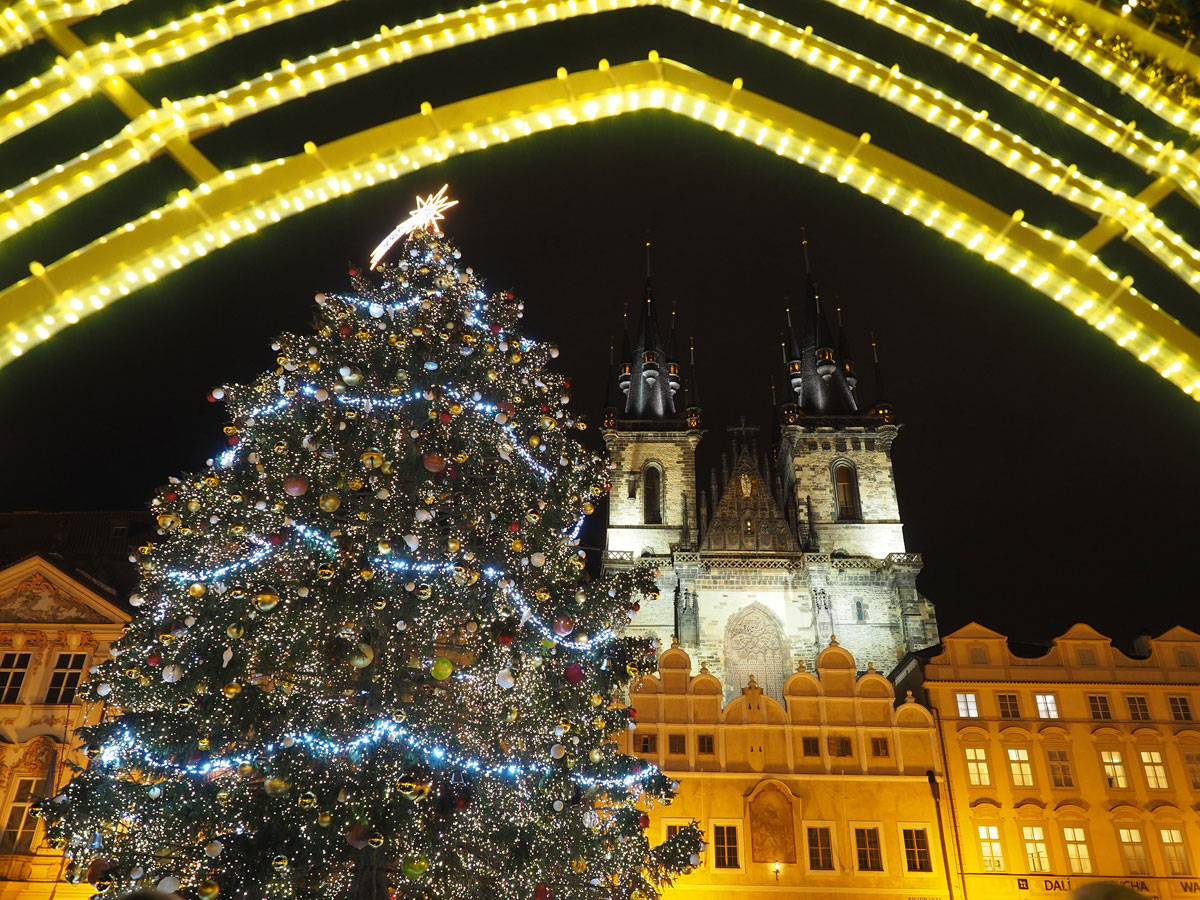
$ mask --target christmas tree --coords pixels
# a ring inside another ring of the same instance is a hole
[[[278,367],[251,384],[213,390],[229,407],[228,446],[203,474],[171,479],[152,502],[163,539],[140,548],[139,613],[109,659],[94,669],[84,699],[105,703],[105,716],[83,734],[90,764],[42,808],[50,838],[66,850],[69,876],[107,894],[147,885],[193,897],[282,898],[645,898],[698,863],[701,835],[690,826],[653,848],[643,832],[649,820],[637,804],[670,800],[673,786],[655,767],[619,753],[615,741],[634,715],[619,699],[628,681],[655,663],[651,644],[620,636],[640,598],[656,590],[646,568],[593,580],[577,543],[581,525],[607,487],[607,465],[575,440],[584,422],[569,411],[568,381],[545,368],[557,349],[519,334],[522,305],[511,293],[491,294],[436,227],[448,202],[443,191],[430,197],[377,249],[369,270],[350,269],[353,291],[317,295],[316,334],[277,339]]]

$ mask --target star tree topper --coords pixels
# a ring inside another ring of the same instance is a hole
[[[411,211],[408,218],[397,226],[374,250],[371,257],[370,268],[375,269],[381,259],[396,242],[406,234],[420,230],[440,231],[436,223],[444,218],[443,211],[457,204],[458,200],[448,200],[445,195],[449,185],[444,184],[438,192],[423,198],[419,196],[416,198],[417,208]]]

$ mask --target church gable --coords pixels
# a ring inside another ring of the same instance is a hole
[[[701,552],[725,552],[736,551],[740,553],[800,554],[801,548],[766,485],[750,450],[743,446],[701,543]]]
[[[14,565],[0,572],[0,623],[42,624],[121,624],[130,621],[128,616],[46,561],[35,556]]]

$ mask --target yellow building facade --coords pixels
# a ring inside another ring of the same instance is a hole
[[[1200,895],[1200,820],[1197,813],[1200,794],[1200,635],[1178,627],[1154,639],[1141,639],[1132,657],[1113,647],[1109,639],[1085,625],[1077,625],[1047,646],[1021,646],[982,626],[973,623],[944,638],[940,646],[907,655],[893,675],[899,690],[911,689],[937,720],[948,782],[943,803],[953,820],[951,840],[956,893],[969,900],[1018,900],[1061,897],[1093,881],[1115,881],[1150,897],[1173,898]]]
[[[74,730],[99,716],[99,709],[86,710],[76,702],[77,687],[87,679],[89,668],[108,656],[110,646],[120,635],[130,617],[92,588],[41,557],[32,556],[0,571],[0,820],[0,900],[82,900],[93,895],[93,886],[62,883],[64,857],[45,846],[40,821],[31,814],[30,794],[51,796],[71,777],[70,763],[81,764],[86,760],[77,750]]]
[[[934,717],[910,698],[897,705],[892,683],[871,668],[860,676],[854,658],[834,640],[818,655],[814,672],[801,667],[784,682],[782,703],[764,694],[752,679],[735,699],[723,705],[724,686],[703,667],[693,673],[690,657],[676,646],[661,654],[658,674],[641,678],[631,694],[637,729],[622,738],[624,749],[656,764],[680,783],[673,803],[650,810],[652,842],[665,838],[671,829],[695,820],[705,832],[707,845],[700,868],[680,879],[667,894],[671,899],[775,896],[861,898],[948,898],[947,861],[950,857],[939,815],[940,770]]]

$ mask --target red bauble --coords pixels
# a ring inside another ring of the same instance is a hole
[[[348,274],[352,277],[358,276],[360,270],[356,267],[350,267],[348,270]]]
[[[440,473],[445,469],[446,463],[445,458],[438,454],[426,454],[423,459],[424,468],[431,473]]]
[[[637,612],[640,611],[640,602],[633,602],[630,607],[633,612]]]
[[[501,330],[500,325],[493,323],[490,327],[492,334],[499,334]]]
[[[644,829],[649,827],[650,819],[648,815],[643,812],[639,817],[638,822],[639,826]]]
[[[279,546],[283,541],[283,536],[277,533],[273,533],[268,536],[268,541],[271,546]]]
[[[497,637],[498,644],[503,647],[510,647],[513,642],[513,636],[506,632],[501,632]]]
[[[581,664],[577,662],[568,663],[564,668],[564,676],[568,683],[573,684],[578,684],[583,680],[584,676],[583,668]]]
[[[343,325],[338,328],[340,334],[344,336],[350,334],[351,329],[349,325]]]
[[[283,485],[285,492],[292,496],[301,496],[306,493],[309,487],[308,479],[302,475],[291,475],[284,479]]]
[[[514,533],[520,530],[520,526],[518,522],[512,522],[509,526],[509,531]]]
[[[497,408],[511,418],[516,415],[516,408],[514,404],[507,402],[501,402],[497,404]]]
[[[177,498],[178,495],[173,491],[164,494],[164,500],[168,502],[174,502]]]
[[[534,893],[534,900],[551,900],[551,892],[548,886],[543,883],[539,883],[535,888]]]
[[[553,629],[556,634],[562,637],[569,635],[574,629],[574,622],[572,618],[568,616],[557,616],[553,622]]]
[[[217,402],[218,398],[214,396],[213,392],[209,392],[206,398],[208,402],[213,403]]]
[[[544,404],[543,403],[540,407],[540,411],[543,413],[548,413],[549,409],[548,405]]]
[[[460,795],[456,796],[454,802],[456,809],[461,810],[465,809],[468,804],[467,797]]]
[[[230,435],[227,439],[227,443],[231,446],[235,446],[239,443],[240,439],[238,435]]]
[[[439,413],[439,422],[443,424],[449,424],[452,419],[451,413],[444,411]]]
[[[151,666],[158,666],[161,661],[160,655],[156,654],[152,654],[147,657],[147,664]]]

